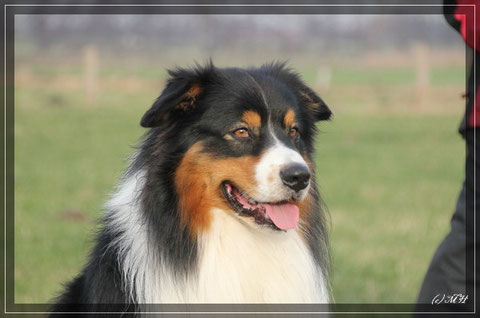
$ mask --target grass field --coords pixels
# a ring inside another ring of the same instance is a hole
[[[316,157],[318,184],[329,211],[333,262],[333,291],[336,302],[408,303],[415,300],[424,274],[435,248],[449,228],[449,221],[463,177],[464,147],[456,129],[462,113],[462,103],[459,97],[463,89],[464,72],[461,67],[442,67],[433,70],[429,102],[439,109],[418,110],[412,105],[412,71],[394,68],[382,71],[363,69],[334,70],[331,89],[324,95],[335,114],[333,121],[321,124]],[[20,303],[48,302],[61,288],[61,284],[74,276],[81,268],[90,247],[96,219],[102,214],[101,207],[126,165],[126,158],[134,151],[133,147],[144,131],[138,126],[139,119],[161,89],[161,81],[154,82],[151,69],[135,75],[136,89],[124,89],[107,81],[112,76],[130,76],[107,69],[102,71],[103,86],[96,102],[92,107],[84,107],[82,92],[76,85],[80,71],[51,66],[29,68],[29,79],[17,82],[15,113],[15,302]],[[314,76],[304,70],[307,80]]]

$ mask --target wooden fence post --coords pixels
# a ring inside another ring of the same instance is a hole
[[[85,102],[87,106],[91,106],[95,104],[96,99],[98,92],[98,83],[99,56],[97,46],[90,44],[85,47],[83,52],[84,66],[84,80],[85,98]]]
[[[428,91],[429,87],[429,79],[430,67],[428,59],[428,47],[423,43],[416,43],[413,48],[413,55],[415,66],[415,72],[416,76],[415,83],[415,97],[414,102],[416,107],[420,109],[424,108],[427,104]]]

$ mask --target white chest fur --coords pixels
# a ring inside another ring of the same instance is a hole
[[[253,228],[231,213],[217,209],[212,211],[213,221],[208,232],[200,238],[198,252],[198,270],[187,277],[186,281],[176,279],[171,268],[155,256],[153,242],[148,237],[144,222],[141,216],[136,196],[143,183],[143,174],[139,173],[121,182],[119,189],[106,206],[109,211],[108,222],[112,228],[119,229],[121,234],[112,244],[118,245],[121,255],[122,269],[127,291],[139,303],[193,303],[197,302],[224,303],[300,303],[304,302],[315,303],[328,303],[328,295],[324,280],[320,270],[314,263],[305,242],[295,229],[284,232]],[[128,288],[135,285],[135,290]]]
[[[213,210],[213,223],[207,234],[201,238],[199,246],[199,261],[198,272],[190,277],[183,287],[176,284],[162,284],[159,302],[246,303],[323,303],[328,302],[328,296],[323,278],[319,268],[315,265],[307,246],[297,231],[293,230],[286,232],[274,231],[270,229],[259,230],[243,223],[239,218],[228,212],[220,210]],[[173,282],[166,271],[162,277],[164,282]]]

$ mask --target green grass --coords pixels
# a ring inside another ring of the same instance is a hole
[[[436,246],[447,232],[455,201],[462,182],[464,148],[456,132],[457,116],[414,116],[385,114],[351,115],[341,114],[331,123],[325,125],[317,143],[317,174],[321,192],[330,212],[333,265],[333,289],[336,302],[414,302],[428,264]]]
[[[317,176],[323,198],[328,207],[331,224],[331,241],[333,261],[333,291],[336,302],[414,302],[424,274],[434,250],[449,228],[449,221],[462,180],[464,147],[456,131],[460,112],[442,114],[375,111],[362,111],[361,106],[378,97],[365,97],[371,90],[360,96],[345,94],[327,98],[336,115],[332,122],[321,124],[316,146]],[[47,302],[61,290],[61,283],[72,278],[82,267],[90,247],[96,219],[102,215],[102,206],[126,165],[126,160],[143,131],[138,125],[139,119],[158,93],[149,88],[132,92],[109,88],[103,89],[95,105],[90,108],[83,107],[81,94],[74,89],[34,88],[20,86],[16,92],[15,135],[15,300],[19,303]],[[348,85],[349,81],[362,81],[363,70],[360,75],[346,72],[335,75],[333,82]],[[396,74],[384,73],[384,79],[392,78],[390,89],[394,90],[396,84],[409,79],[408,71]],[[456,83],[460,73],[450,78],[446,70],[438,82],[444,85]],[[341,109],[344,104],[360,105],[356,111]],[[358,103],[359,98],[366,98],[364,103]],[[150,71],[145,77],[154,77]],[[364,77],[374,80],[375,75]]]
[[[15,292],[16,302],[44,302],[51,298],[59,289],[61,283],[78,271],[85,258],[96,219],[101,215],[101,207],[125,167],[127,159],[142,132],[138,124],[142,109],[119,100],[116,107],[97,108],[92,110],[65,106],[30,107],[27,101],[34,96],[18,94],[16,111],[15,164]],[[151,100],[141,100],[140,95],[134,100],[140,105],[147,105]]]

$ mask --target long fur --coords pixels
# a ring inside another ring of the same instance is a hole
[[[105,206],[105,214],[96,244],[83,271],[70,283],[53,308],[52,312],[91,310],[135,312],[142,309],[142,304],[223,302],[228,303],[324,303],[329,301],[328,278],[328,243],[324,217],[313,174],[308,194],[312,202],[296,229],[285,232],[246,226],[243,221],[226,208],[212,207],[208,212],[211,217],[207,230],[195,232],[184,223],[179,205],[180,195],[175,186],[175,174],[182,160],[194,145],[201,143],[214,158],[241,158],[246,150],[242,148],[227,149],[224,142],[214,138],[213,131],[205,131],[205,124],[219,125],[223,118],[210,117],[207,106],[224,103],[227,87],[236,87],[239,96],[265,86],[266,96],[260,96],[263,100],[271,98],[268,84],[283,89],[287,100],[293,99],[299,103],[299,117],[307,128],[299,152],[311,164],[313,152],[314,121],[328,118],[328,109],[321,99],[303,84],[297,75],[280,64],[271,64],[259,69],[244,70],[236,69],[218,69],[211,65],[193,70],[181,69],[169,73],[171,77],[163,93],[142,120],[142,125],[152,127],[147,133],[117,189]],[[217,115],[226,119],[232,115],[233,109]],[[266,150],[272,143],[267,140],[259,146]],[[252,149],[251,153],[259,157],[264,151]],[[274,142],[286,142],[277,140],[271,129]],[[191,104],[195,111],[186,110]]]

